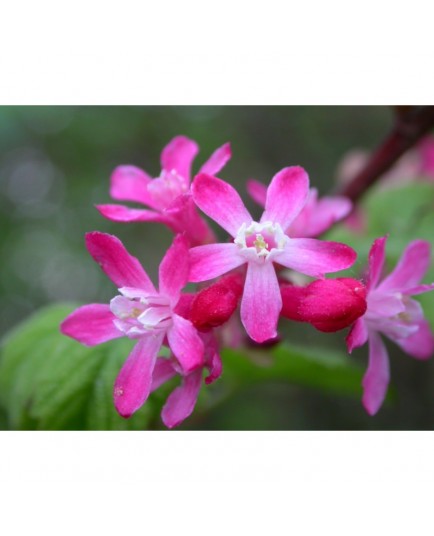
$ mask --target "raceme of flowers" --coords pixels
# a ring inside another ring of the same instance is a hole
[[[62,322],[60,331],[85,345],[93,346],[120,337],[134,339],[135,345],[116,378],[113,392],[115,408],[121,416],[128,418],[145,403],[151,392],[178,375],[180,383],[169,396],[162,410],[162,420],[168,428],[176,427],[193,412],[203,382],[207,385],[218,379],[222,373],[220,350],[223,345],[238,346],[248,338],[259,344],[277,340],[279,318],[309,323],[322,332],[333,332],[352,326],[347,340],[348,351],[369,341],[369,365],[363,381],[363,404],[370,414],[376,413],[384,400],[389,379],[389,360],[380,333],[391,339],[407,353],[419,359],[426,359],[434,353],[434,337],[418,303],[409,296],[433,290],[434,285],[419,284],[430,264],[430,245],[418,239],[408,246],[394,271],[378,285],[384,262],[385,237],[377,239],[370,250],[368,282],[350,278],[325,279],[325,275],[351,267],[357,258],[356,252],[347,244],[318,240],[318,236],[351,212],[351,201],[341,197],[319,198],[303,168],[295,166],[283,168],[273,177],[268,187],[254,180],[247,181],[248,192],[265,210],[258,220],[253,219],[236,190],[228,183],[216,177],[231,157],[230,144],[225,144],[214,152],[191,182],[191,166],[198,152],[198,144],[184,136],[177,136],[161,151],[161,176],[154,178],[135,166],[119,166],[112,172],[110,194],[114,200],[139,203],[150,208],[143,209],[114,204],[96,206],[103,216],[117,222],[160,222],[171,229],[175,236],[159,267],[159,284],[157,289],[138,260],[129,253],[117,237],[99,232],[86,233],[86,248],[118,290],[109,304],[92,304],[79,307]],[[216,222],[229,235],[227,240],[219,243],[201,212]],[[306,284],[297,286],[294,282],[296,273],[315,279]],[[182,292],[188,283],[201,283],[197,292]],[[169,357],[160,356],[161,346],[169,348]]]

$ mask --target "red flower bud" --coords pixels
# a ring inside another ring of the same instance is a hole
[[[238,274],[233,274],[222,278],[216,283],[198,292],[195,296],[191,304],[190,319],[197,329],[205,330],[220,326],[230,318],[236,309],[243,290],[242,276]]]
[[[360,281],[349,278],[317,280],[304,287],[298,287],[287,284],[281,284],[281,292],[283,304],[281,316],[293,320],[311,323],[317,330],[325,332],[334,332],[346,328],[366,312],[366,288]]]

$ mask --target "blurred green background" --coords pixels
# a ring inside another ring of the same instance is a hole
[[[392,125],[393,111],[385,107],[152,107],[0,107],[0,336],[39,307],[55,302],[109,302],[114,288],[86,252],[83,236],[86,231],[98,230],[116,234],[142,263],[154,279],[158,265],[172,237],[165,227],[154,224],[114,224],[99,215],[93,204],[110,202],[108,191],[110,173],[118,164],[135,164],[156,177],[160,172],[159,157],[161,150],[175,135],[183,134],[196,140],[201,148],[192,170],[196,172],[213,150],[227,141],[231,141],[233,158],[218,176],[236,185],[252,212],[260,213],[245,194],[245,180],[253,177],[266,182],[284,166],[300,164],[308,171],[312,184],[323,194],[335,189],[337,167],[343,155],[353,148],[374,149]],[[402,354],[396,347],[391,345],[392,379],[397,393],[374,419],[365,414],[358,397],[332,394],[282,381],[269,380],[245,386],[208,411],[195,413],[181,428],[188,429],[316,429],[432,429],[434,413],[434,368],[432,362],[420,363]],[[321,335],[309,327],[285,323],[285,336],[297,343],[314,342],[318,347],[343,349],[344,332],[333,335]],[[365,364],[366,349],[351,358]]]

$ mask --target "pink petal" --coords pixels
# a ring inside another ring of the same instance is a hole
[[[387,240],[387,236],[376,239],[371,247],[369,254],[369,269],[368,280],[366,285],[368,290],[371,290],[375,288],[380,278],[383,269],[385,258],[385,248]]]
[[[424,284],[416,286],[417,287],[407,288],[401,292],[404,294],[407,295],[416,295],[424,293],[429,291],[434,290],[434,283],[430,283],[432,284]]]
[[[429,324],[426,320],[423,320],[418,323],[419,328],[417,332],[403,339],[393,339],[403,350],[405,352],[415,358],[423,360],[430,358],[434,353],[434,336]]]
[[[260,182],[254,179],[249,179],[247,182],[247,190],[251,198],[258,204],[262,207],[265,207],[265,205],[267,194],[267,186]]]
[[[172,225],[172,229],[176,232],[184,232],[189,241],[190,248],[191,247],[215,242],[215,235],[203,218],[199,214],[191,194],[189,193],[178,196],[163,213],[176,225]]]
[[[86,244],[88,251],[104,272],[115,284],[118,288],[123,287],[136,287],[147,291],[151,294],[156,294],[156,291],[151,281],[138,260],[129,254],[119,239],[115,236],[95,231],[86,234]]]
[[[193,198],[198,207],[207,215],[215,221],[230,234],[235,237],[239,229],[243,223],[249,224],[253,221],[251,216],[245,207],[243,202],[234,188],[229,184],[215,177],[201,173],[197,175],[192,185],[192,190]]]
[[[309,179],[307,174],[303,168],[296,166],[283,169],[274,176],[267,190],[266,207],[260,222],[268,221],[277,222],[285,230],[300,212],[306,203],[309,191]]]
[[[109,204],[105,205],[96,205],[96,207],[101,214],[106,218],[112,221],[129,223],[127,222],[156,222],[165,224],[172,227],[174,223],[171,218],[163,213],[144,209],[132,209],[125,206],[113,204]]]
[[[63,334],[68,336],[78,341],[87,346],[94,346],[125,335],[116,328],[113,322],[115,318],[108,304],[89,304],[78,308],[73,312],[61,323],[60,330]]]
[[[167,331],[167,336],[170,348],[186,374],[197,368],[204,365],[204,345],[197,331],[193,326],[191,322],[173,313],[173,326]]]
[[[169,396],[163,409],[161,415],[163,422],[168,428],[172,428],[178,425],[184,420],[192,414],[200,391],[202,378],[202,370],[198,370],[184,377],[181,386],[176,388]]]
[[[340,271],[349,267],[355,262],[357,255],[355,251],[347,245],[341,243],[305,238],[295,238],[290,240],[286,245],[284,251],[275,258],[276,262],[304,274],[314,277],[323,277],[325,273]]]
[[[282,305],[282,300],[277,278],[273,264],[270,262],[258,263],[252,262],[248,264],[243,296],[241,302],[241,320],[249,336],[256,342],[263,342],[277,336],[277,325]]]
[[[186,185],[190,183],[191,165],[199,150],[198,145],[192,140],[184,136],[177,136],[171,140],[167,146],[163,150],[161,156],[161,165],[164,170],[168,172],[175,171],[180,177],[184,179]]]
[[[139,340],[128,357],[115,381],[114,388],[114,401],[116,409],[122,417],[128,418],[144,404],[150,394],[153,371],[159,350],[162,344],[164,337],[164,333],[159,334],[151,333]]]
[[[316,237],[328,230],[333,224],[348,215],[352,208],[352,204],[350,200],[344,197],[326,197],[314,202],[313,207],[306,206],[292,223],[288,229],[287,234],[292,237]]]
[[[246,259],[239,255],[239,249],[237,245],[233,243],[228,243],[224,244],[212,244],[196,247],[189,250],[190,262],[190,267],[189,282],[199,282],[212,279],[240,266],[246,262]]]
[[[348,351],[350,353],[356,348],[362,346],[367,342],[368,338],[368,332],[365,321],[360,317],[353,325],[349,333],[346,338],[346,342]]]
[[[401,296],[394,294],[390,294],[384,293],[377,289],[373,292],[369,293],[367,300],[368,304],[368,314],[377,316],[378,317],[392,317],[400,313],[405,311],[406,308]]]
[[[430,262],[430,243],[422,240],[415,240],[408,245],[404,251],[394,270],[386,277],[378,287],[381,291],[392,290],[402,291],[417,286],[420,282],[429,268]]]
[[[214,153],[210,157],[200,169],[199,173],[204,173],[210,175],[215,175],[220,172],[232,156],[231,151],[230,143],[226,143],[214,151]]]
[[[176,372],[170,359],[159,357],[156,362],[153,372],[152,377],[151,392],[153,392],[176,375]]]
[[[141,203],[152,207],[152,199],[148,192],[147,187],[152,178],[144,171],[137,167],[129,165],[123,165],[115,168],[110,179],[110,194],[113,199],[121,201],[129,201]]]
[[[376,414],[383,402],[385,398],[390,377],[389,360],[386,348],[379,334],[375,332],[370,332],[369,337],[369,361],[368,368],[364,376],[362,383],[364,390],[362,401],[367,412],[371,415]]]
[[[205,382],[207,385],[212,383],[218,379],[222,373],[222,362],[221,357],[217,349],[212,355],[211,359],[210,370],[209,375],[205,378]]]
[[[170,298],[173,307],[178,302],[181,289],[185,286],[188,280],[189,272],[189,253],[187,239],[181,235],[177,235],[172,244],[166,253],[159,267],[159,289],[160,293]]]

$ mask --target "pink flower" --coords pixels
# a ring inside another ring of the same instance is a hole
[[[289,227],[284,232],[294,238],[311,238],[316,237],[328,230],[335,223],[343,219],[351,212],[352,204],[350,200],[344,197],[339,196],[318,198],[318,192],[316,188],[310,188],[308,198],[304,207],[291,223]],[[260,206],[265,207],[267,189],[265,185],[258,181],[251,179],[247,182],[247,190],[250,195]]]
[[[64,320],[60,331],[86,345],[93,346],[121,336],[137,339],[137,343],[125,362],[114,384],[114,404],[121,417],[128,417],[141,407],[148,397],[150,392],[153,372],[159,351],[163,343],[168,344],[177,360],[179,369],[187,375],[204,366],[204,343],[192,323],[175,312],[181,296],[180,292],[187,282],[189,268],[188,261],[188,248],[186,238],[177,236],[160,264],[159,273],[159,291],[157,291],[138,260],[129,254],[119,239],[111,235],[98,232],[93,232],[86,235],[86,246],[96,262],[119,289],[119,294],[111,300],[110,305],[100,304],[85,305],[77,309]]]
[[[428,323],[424,318],[422,308],[418,302],[410,298],[410,296],[423,293],[434,289],[434,284],[419,284],[430,265],[430,243],[417,239],[408,245],[394,270],[379,283],[385,260],[385,248],[387,237],[382,237],[375,240],[369,253],[369,271],[367,285],[367,312],[355,322],[347,338],[347,346],[350,353],[354,348],[364,345],[369,339],[369,362],[367,371],[363,379],[363,404],[369,415],[374,415],[382,405],[386,394],[390,376],[388,353],[379,333],[384,335],[400,346],[406,353],[418,359],[427,359],[434,353],[434,338]]]
[[[314,277],[323,277],[325,272],[332,272],[347,268],[353,264],[356,258],[354,250],[343,244],[306,238],[291,238],[284,233],[306,204],[309,188],[309,180],[305,171],[299,167],[284,168],[275,175],[268,188],[264,212],[259,222],[253,220],[235,189],[227,183],[215,177],[202,173],[197,176],[192,185],[193,199],[202,211],[222,226],[234,238],[231,243],[198,246],[190,250],[190,281],[195,282],[210,280],[247,263],[247,270],[241,303],[241,320],[249,336],[258,343],[276,337],[277,324],[282,303],[274,262]]]
[[[161,412],[161,416],[164,423],[169,429],[179,425],[184,420],[191,415],[195,407],[202,383],[203,371],[205,368],[209,370],[209,374],[205,379],[205,384],[210,384],[220,377],[222,370],[222,364],[217,342],[212,332],[201,334],[205,350],[205,359],[204,363],[201,367],[186,373],[179,365],[177,361],[173,356],[169,359],[162,358],[158,358],[153,373],[152,380],[151,393],[178,374],[181,376],[181,385],[175,388],[168,398]]]
[[[153,179],[144,171],[134,166],[120,166],[115,169],[111,177],[110,194],[114,200],[136,202],[149,207],[153,210],[131,208],[121,205],[100,205],[96,207],[104,217],[116,222],[145,222],[149,221],[163,223],[176,233],[185,233],[192,245],[208,243],[214,241],[214,235],[206,223],[199,215],[189,193],[191,168],[192,163],[199,150],[195,141],[183,136],[176,136],[163,150],[161,156],[162,171],[158,178]],[[215,151],[199,171],[215,175],[223,168],[231,156],[230,144],[226,143]]]

